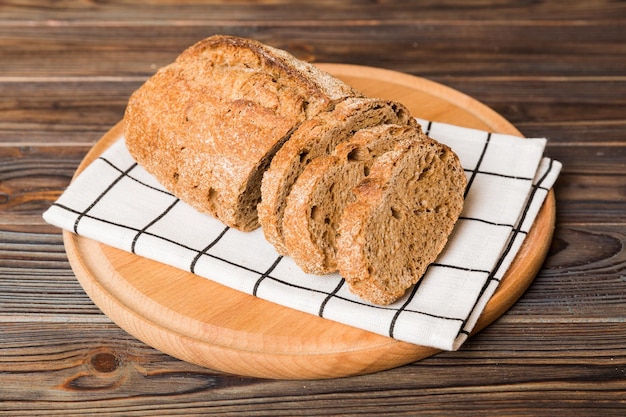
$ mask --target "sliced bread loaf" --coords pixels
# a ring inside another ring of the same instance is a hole
[[[354,189],[356,200],[346,206],[340,224],[337,242],[337,255],[339,272],[346,280],[351,290],[362,298],[374,303],[386,305],[396,300],[404,294],[408,288],[420,280],[429,265],[434,261],[445,245],[463,207],[466,178],[457,156],[451,149],[433,140],[402,141],[396,149],[383,155],[373,164],[369,175]]]
[[[126,144],[133,158],[174,194],[200,211],[213,215],[229,226],[242,230],[251,230],[258,227],[257,206],[261,196],[260,187],[262,176],[275,153],[299,124],[327,110],[346,98],[363,95],[339,80],[309,64],[298,60],[286,52],[262,44],[254,40],[228,36],[214,36],[201,41],[187,49],[171,64],[159,70],[131,96],[124,116]]]
[[[308,164],[316,158],[331,153],[337,144],[348,140],[360,129],[387,123],[418,125],[403,105],[395,102],[372,98],[348,98],[334,107],[332,111],[321,113],[317,116],[303,123],[276,154],[264,176],[261,188],[262,197],[258,209],[259,217],[266,239],[273,244],[278,252],[284,255],[288,254],[284,241],[283,220],[287,197],[290,193],[293,185]]]
[[[375,158],[393,149],[398,142],[404,140],[419,140],[425,137],[417,126],[386,124],[357,131],[352,139],[338,145],[332,154],[315,159],[306,167],[295,183],[286,201],[283,222],[284,241],[288,253],[304,272],[318,274],[337,272],[336,245],[337,233],[341,217],[347,204],[354,201],[353,189],[362,179],[366,177]]]

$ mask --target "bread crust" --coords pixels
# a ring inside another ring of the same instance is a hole
[[[393,123],[417,126],[416,121],[402,104],[382,99],[357,97],[359,98],[349,98],[338,104],[331,111],[322,113],[315,117],[302,123],[276,154],[264,175],[261,187],[262,198],[258,208],[259,220],[267,240],[272,243],[278,252],[287,256],[289,252],[285,244],[283,221],[287,198],[291,191],[293,185],[309,163],[319,157],[330,154],[339,143],[349,140],[357,130],[385,123]]]
[[[203,40],[187,49],[171,64],[160,69],[131,96],[124,116],[126,144],[132,156],[174,194],[200,211],[213,215],[229,226],[242,230],[252,230],[258,226],[256,207],[260,198],[260,181],[274,154],[298,125],[346,98],[362,94],[310,64],[302,62],[285,52],[262,44],[254,40],[227,36],[214,36]]]
[[[466,179],[458,158],[450,148],[429,138],[425,141],[403,142],[394,150],[385,154],[373,164],[370,175],[355,188],[356,201],[346,206],[340,224],[340,233],[337,243],[339,272],[346,280],[351,291],[370,302],[383,305],[390,304],[402,296],[408,288],[420,280],[428,267],[443,249],[463,207],[463,195],[466,184]]]

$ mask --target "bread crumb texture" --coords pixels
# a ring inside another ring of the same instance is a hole
[[[338,242],[338,269],[353,292],[373,303],[386,305],[398,299],[423,276],[429,264],[433,262],[444,247],[463,208],[463,195],[466,185],[466,178],[457,156],[446,146],[429,139],[421,141],[404,142],[398,148],[380,157],[372,167],[370,175],[355,188],[356,200],[346,207],[341,221]]]
[[[289,255],[284,236],[284,214],[287,204],[287,199],[294,185],[308,165],[317,158],[331,154],[338,144],[350,140],[356,131],[381,124],[395,123],[417,126],[415,120],[402,104],[381,99],[357,97],[349,98],[338,104],[330,111],[321,113],[315,117],[302,123],[289,139],[276,154],[264,176],[261,188],[262,198],[258,207],[259,217],[266,239],[275,246],[278,252],[284,255]]]
[[[304,170],[295,183],[286,203],[283,225],[286,246],[289,254],[306,273],[326,274],[337,271],[336,244],[340,219],[347,204],[354,200],[353,188],[369,174],[370,169],[376,158],[393,149],[398,142],[404,140],[420,140],[423,136],[419,127],[407,125],[385,124],[357,131],[349,141],[341,143],[336,147],[332,154],[312,161]]]

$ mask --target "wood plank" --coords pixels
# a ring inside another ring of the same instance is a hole
[[[567,141],[561,146],[547,146],[546,154],[550,156],[562,161],[566,161],[565,170],[566,173],[579,175],[602,175],[613,176],[615,180],[614,187],[623,197],[624,193],[626,170],[626,147],[623,142],[616,142],[614,145],[601,143],[594,146],[591,139],[589,144],[582,144],[580,143],[568,145]]]
[[[543,317],[551,316],[570,317],[573,322],[582,317],[587,319],[598,318],[613,318],[624,323],[624,307],[626,303],[626,249],[626,232],[623,223],[604,225],[593,223],[589,224],[557,225],[551,249],[540,273],[517,307],[519,314],[532,314],[538,310]]]
[[[305,2],[294,0],[263,0],[252,3],[238,2],[235,6],[224,0],[194,1],[154,0],[142,2],[140,7],[120,0],[92,2],[57,1],[53,3],[43,0],[27,2],[4,2],[2,18],[8,21],[46,21],[50,19],[76,21],[127,21],[138,20],[147,21],[166,18],[174,20],[184,19],[257,21],[266,20],[277,22],[295,19],[299,22],[334,20],[390,20],[437,19],[451,21],[459,19],[457,1],[448,0],[428,3],[412,1],[390,2],[381,7],[376,3],[353,0],[338,2],[331,0],[322,0]],[[545,2],[527,3],[509,0],[487,3],[480,0],[463,1],[463,19],[472,20],[546,20],[555,21],[613,19],[626,17],[626,8],[622,3],[604,0],[590,2],[582,0],[564,2]]]
[[[556,25],[552,22],[511,22],[427,21],[417,20],[391,23],[333,22],[322,25],[302,25],[287,21],[269,24],[261,22],[248,25],[240,21],[220,22],[216,24],[175,22],[171,24],[122,22],[111,25],[40,24],[34,27],[30,24],[0,25],[0,59],[3,63],[0,76],[84,75],[131,76],[151,74],[157,68],[169,63],[186,47],[211,34],[220,33],[251,37],[289,51],[306,61],[347,63],[383,67],[428,77],[439,74],[496,76],[556,74],[572,76],[621,76],[626,55],[626,27],[619,21],[591,21],[568,25]]]
[[[624,164],[613,166],[614,173],[596,174],[569,172],[570,169],[576,169],[569,165],[570,159],[564,159],[568,164],[558,180],[554,188],[557,196],[557,220],[559,224],[566,225],[574,223],[587,225],[595,223],[626,224],[626,177]],[[594,153],[588,148],[582,148],[580,152]],[[597,209],[598,205],[602,205],[602,210]],[[548,152],[554,156],[551,148]]]
[[[69,183],[78,164],[87,152],[90,146],[69,146],[55,145],[47,146],[41,143],[37,145],[23,145],[19,144],[0,146],[0,212],[3,224],[42,224],[41,214],[54,201],[58,198]]]
[[[24,127],[44,129],[52,133],[77,129],[88,130],[114,124],[121,119],[130,94],[144,82],[145,78],[126,80],[117,78],[111,79],[102,78],[90,79],[63,77],[59,79],[47,78],[43,81],[25,77],[18,80],[10,79],[0,79],[0,126],[7,134],[1,138],[5,141],[12,139],[8,135],[10,131],[27,133],[29,129],[24,132]]]
[[[547,136],[550,140],[549,145],[550,148],[558,144],[560,146],[579,146],[582,144],[595,142],[623,146],[624,140],[624,130],[626,130],[626,120],[620,118],[613,120],[605,120],[604,112],[598,112],[594,119],[587,118],[586,111],[579,117],[579,121],[560,122],[555,118],[551,120],[550,108],[554,107],[547,105],[543,108],[548,112],[544,115],[544,121],[530,122],[520,121],[515,124],[527,137],[543,137]],[[535,107],[522,105],[518,107],[516,112],[522,112],[526,109]],[[590,105],[581,105],[577,112],[583,112],[584,107],[589,108],[595,107]],[[519,115],[513,117],[519,119]],[[614,107],[607,103],[605,103],[609,106]]]
[[[541,130],[548,132],[563,126],[572,130],[566,133],[579,133],[574,137],[551,134],[551,140],[564,141],[581,140],[581,134],[585,141],[606,142],[623,142],[623,135],[612,133],[624,128],[624,108],[626,104],[626,78],[621,77],[565,76],[554,77],[528,76],[518,77],[514,76],[484,77],[477,73],[475,77],[432,77],[436,80],[461,91],[487,104],[521,129],[527,126],[531,127],[522,131],[526,136],[536,135],[543,136]],[[609,135],[602,135],[602,129],[608,131]]]
[[[3,410],[13,416],[31,415],[44,412],[48,415],[82,415],[110,409],[125,415],[188,415],[198,413],[228,413],[264,415],[292,415],[309,414],[314,408],[316,415],[335,415],[356,410],[381,411],[411,415],[418,409],[428,415],[470,414],[479,408],[486,415],[532,414],[558,412],[573,416],[590,414],[604,408],[608,414],[626,409],[623,393],[626,388],[626,358],[621,342],[626,338],[625,327],[619,323],[550,324],[530,327],[526,323],[498,325],[481,333],[459,352],[439,355],[401,368],[366,376],[319,381],[267,381],[228,375],[172,359],[134,340],[113,325],[105,323],[88,325],[56,323],[11,324],[1,323],[0,389]],[[571,349],[571,341],[563,339],[573,334],[585,335],[575,341],[577,349]]]

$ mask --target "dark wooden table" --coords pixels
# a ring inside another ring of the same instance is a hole
[[[626,3],[617,1],[363,1],[215,1],[207,2],[154,0],[135,7],[124,1],[1,1],[0,5],[0,415],[118,415],[138,416],[214,414],[261,415],[522,415],[626,415]],[[550,254],[532,286],[507,314],[473,338],[459,352],[448,352],[395,369],[364,376],[315,381],[275,381],[234,376],[188,364],[156,351],[121,330],[95,307],[75,279],[64,250],[60,231],[42,221],[41,213],[62,193],[87,150],[122,117],[128,95],[159,67],[171,62],[185,47],[216,32],[256,38],[314,62],[338,62],[382,67],[421,76],[453,87],[491,106],[528,136],[548,136],[547,154],[563,162],[564,169],[556,186],[557,226]]]

